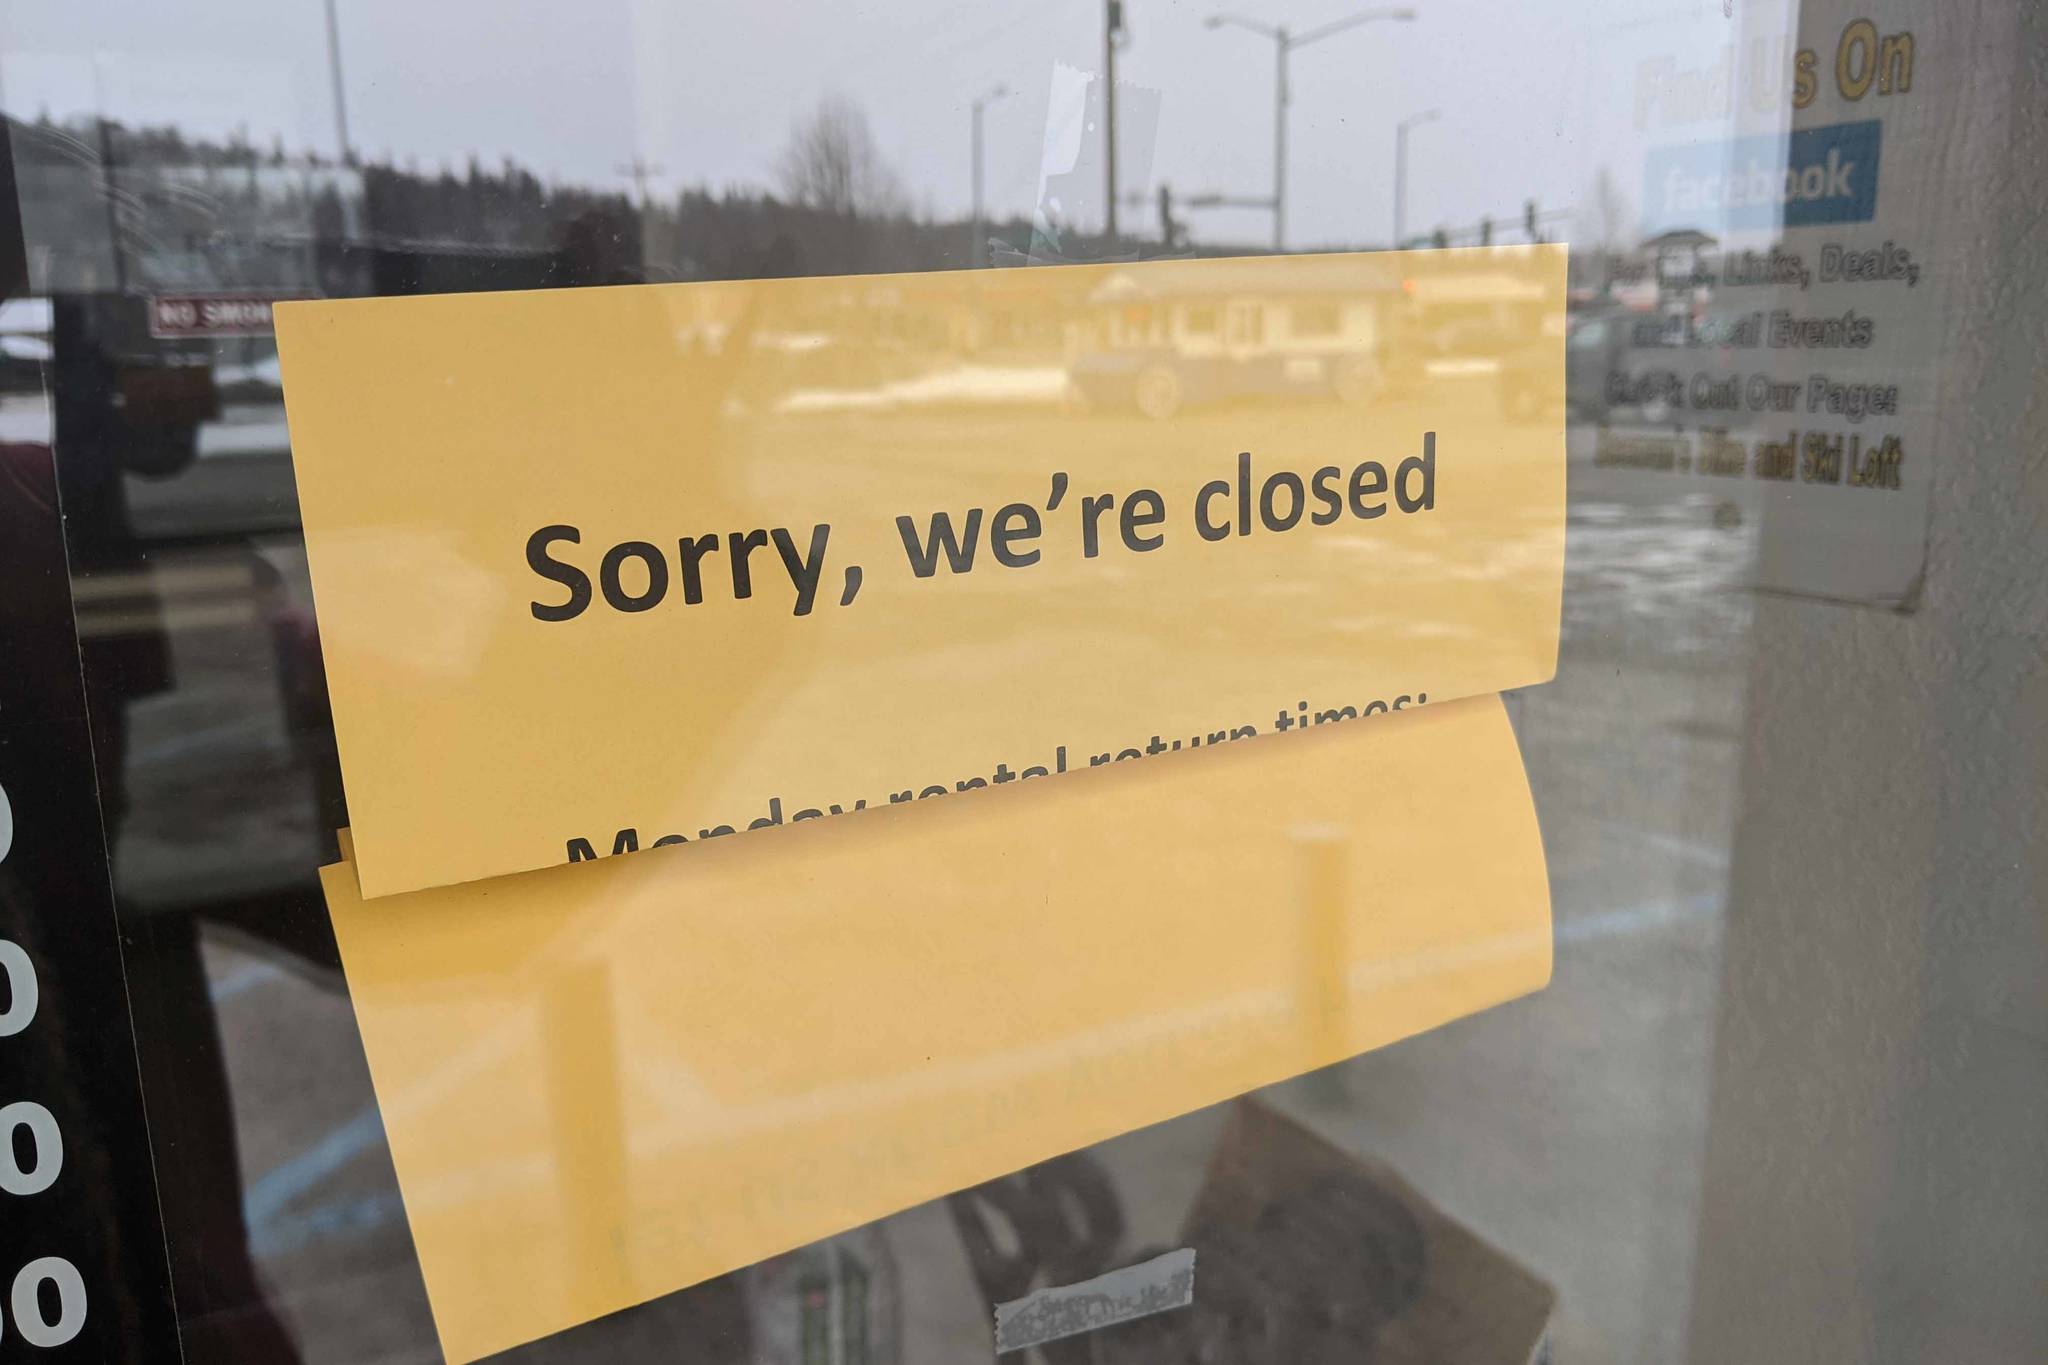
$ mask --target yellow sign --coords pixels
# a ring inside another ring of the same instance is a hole
[[[299,491],[363,894],[372,897],[1083,770],[1541,682],[1554,672],[1563,549],[1563,434],[1558,420],[1508,420],[1562,397],[1563,247],[1503,251],[1388,253],[277,304],[275,309]]]
[[[1514,738],[1499,699],[1486,696],[1262,744],[1233,744],[845,820],[822,820],[766,835],[363,902],[349,863],[324,870],[325,891],[443,1349],[460,1363],[551,1333],[1036,1162],[1352,1055],[1542,986],[1551,966],[1543,850]]]

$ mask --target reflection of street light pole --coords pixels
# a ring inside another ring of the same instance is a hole
[[[326,21],[329,63],[341,164],[345,166],[353,164],[346,114],[336,0],[325,0]]]
[[[644,215],[650,205],[648,186],[650,180],[661,175],[666,168],[658,163],[650,163],[636,156],[632,162],[615,165],[615,173],[634,181],[639,206]]]
[[[1367,22],[1383,19],[1405,22],[1415,19],[1415,12],[1407,7],[1362,12],[1295,35],[1284,26],[1275,26],[1231,13],[1212,14],[1205,22],[1212,29],[1228,25],[1240,27],[1272,40],[1276,47],[1275,134],[1273,211],[1274,221],[1273,250],[1284,250],[1284,209],[1286,150],[1286,110],[1289,103],[1288,58],[1291,51]]]
[[[973,224],[971,269],[987,265],[987,247],[984,229],[983,117],[985,106],[1006,96],[1009,92],[1006,85],[999,83],[972,102],[972,220]]]
[[[1398,122],[1396,132],[1393,207],[1394,249],[1402,248],[1405,241],[1405,191],[1407,159],[1407,138],[1411,128],[1436,120],[1441,116],[1441,110],[1431,109],[1420,112]]]
[[[92,74],[101,170],[99,190],[104,206],[109,238],[110,260],[116,294],[125,294],[126,284],[119,207],[119,190],[116,175],[116,162],[111,136],[102,81],[100,58],[96,52],[92,59]]]

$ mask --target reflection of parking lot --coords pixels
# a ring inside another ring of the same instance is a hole
[[[173,687],[129,701],[125,784],[128,809],[116,839],[116,873],[124,896],[155,907],[219,901],[303,883],[322,846],[313,757],[303,749],[297,693],[307,686],[303,623],[310,620],[303,556],[292,541],[260,547],[201,547],[158,551],[148,568],[131,573],[98,573],[74,585],[81,631],[89,636],[145,629],[160,620],[170,643]],[[135,610],[154,600],[155,618]]]
[[[141,536],[158,537],[296,529],[298,512],[284,411],[280,400],[263,403],[226,404],[218,418],[199,427],[197,459],[174,478],[158,480],[132,476],[125,481],[130,523]]]

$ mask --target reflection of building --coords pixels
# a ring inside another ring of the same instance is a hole
[[[1093,292],[1088,310],[1069,338],[1071,375],[1078,392],[1089,401],[1131,406],[1153,417],[1169,416],[1190,401],[1316,392],[1353,402],[1370,401],[1385,385],[1385,353],[1407,307],[1403,275],[1392,259],[1368,256],[1292,257],[1283,271],[1261,261],[1205,262],[1199,271],[1114,272]]]
[[[1718,248],[1718,239],[1711,234],[1691,229],[1678,229],[1645,240],[1641,248],[1653,263],[1653,273],[1660,305],[1688,307],[1704,299],[1714,278],[1714,261]]]

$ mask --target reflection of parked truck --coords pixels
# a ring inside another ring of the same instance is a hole
[[[1605,388],[1609,374],[1626,349],[1628,316],[1609,307],[1575,312],[1557,323],[1563,327],[1564,369],[1563,401],[1568,417],[1598,419],[1607,415]],[[1560,339],[1558,332],[1547,326],[1527,344],[1502,355],[1498,377],[1499,397],[1503,415],[1514,421],[1537,421],[1553,411],[1546,392]]]
[[[1402,300],[1399,275],[1377,258],[1342,257],[1326,260],[1296,259],[1284,270],[1267,261],[1205,261],[1192,270],[1112,273],[1094,293],[1085,319],[1070,338],[1069,375],[1076,396],[1094,405],[1133,408],[1151,418],[1169,417],[1191,403],[1236,399],[1309,395],[1363,404],[1377,398],[1385,384],[1383,349]]]

